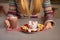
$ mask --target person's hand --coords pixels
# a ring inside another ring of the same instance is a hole
[[[51,22],[46,22],[44,25],[44,29],[42,30],[52,29],[53,27]]]

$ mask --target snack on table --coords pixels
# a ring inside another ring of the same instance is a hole
[[[38,27],[38,31],[42,30],[44,27],[44,25],[42,24],[38,24],[37,29]]]

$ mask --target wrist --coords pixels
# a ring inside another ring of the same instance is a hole
[[[52,20],[49,20],[45,21],[45,25],[47,23],[51,23],[52,26],[56,25],[54,24],[56,23]]]

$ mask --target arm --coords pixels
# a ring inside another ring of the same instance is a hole
[[[14,0],[9,0],[9,7],[8,14],[16,14],[16,5]]]
[[[53,26],[54,24],[54,20],[53,22],[54,16],[54,12],[53,12],[50,0],[44,0],[43,3],[44,13],[45,21],[44,25],[46,26],[46,24],[49,28],[49,26]],[[48,28],[47,27],[47,29],[48,29]]]

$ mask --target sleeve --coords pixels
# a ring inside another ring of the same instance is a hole
[[[52,9],[52,6],[50,0],[43,0],[43,5],[44,13],[45,23],[50,22],[51,22],[53,26],[54,23],[54,19],[53,21],[54,17],[54,13]]]
[[[9,0],[9,7],[8,14],[12,14],[15,15],[16,13],[16,5],[15,0]]]

